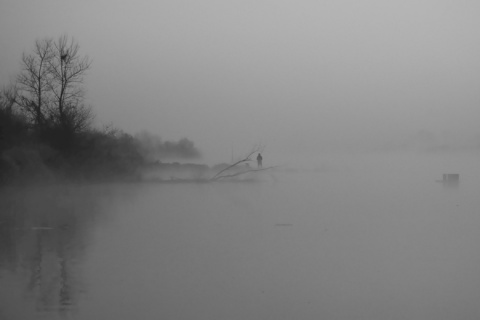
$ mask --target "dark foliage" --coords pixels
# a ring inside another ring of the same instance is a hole
[[[168,157],[192,158],[200,156],[192,141],[185,139],[176,142],[163,142],[160,138],[147,133],[135,137],[131,135],[110,127],[100,130],[92,127],[93,114],[90,107],[84,105],[83,76],[90,67],[90,59],[85,56],[80,56],[78,44],[72,39],[62,35],[57,41],[46,39],[36,42],[31,54],[24,54],[21,63],[21,70],[16,83],[0,92],[0,185],[39,182],[54,182],[63,180],[78,181],[98,181],[139,180],[142,167],[156,159]]]

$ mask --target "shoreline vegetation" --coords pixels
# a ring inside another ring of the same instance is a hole
[[[257,181],[261,172],[276,168],[276,166],[257,168],[249,166],[250,157],[247,157],[231,164],[222,163],[211,166],[205,164],[172,162],[150,161],[135,153],[113,153],[104,148],[101,156],[97,154],[92,157],[86,156],[80,151],[71,157],[65,156],[47,145],[39,143],[33,143],[2,149],[0,153],[0,187],[5,186],[74,183],[115,183],[119,182],[182,183],[202,183],[226,181],[247,182]]]
[[[231,164],[223,163],[212,166],[195,163],[189,163],[188,159],[199,158],[200,152],[189,139],[182,139],[178,142],[162,141],[157,137],[145,132],[134,136],[117,129],[106,127],[102,129],[88,128],[72,135],[66,148],[58,147],[57,139],[61,139],[61,128],[51,127],[40,132],[29,124],[24,115],[7,99],[9,93],[4,91],[0,96],[0,187],[5,186],[74,183],[137,182],[176,183],[202,183],[218,181],[254,181],[259,172],[275,168],[274,167],[256,168],[249,166],[250,156],[264,149],[256,147],[245,157]],[[155,160],[163,154],[183,157],[187,162],[183,163]]]
[[[253,153],[263,151],[263,148],[256,147],[245,157],[232,164],[221,164],[210,167],[199,164],[173,162],[173,163],[160,162],[166,159],[181,159],[187,161],[201,157],[201,153],[189,139],[184,138],[177,141],[163,141],[157,136],[147,132],[132,135],[108,125],[100,129],[93,125],[93,107],[85,104],[84,77],[91,68],[90,57],[80,54],[79,45],[73,38],[63,35],[56,39],[46,38],[35,42],[31,52],[23,53],[20,65],[20,71],[15,81],[0,92],[0,186],[61,183],[132,182],[209,182],[227,180],[244,180],[253,179],[258,172],[273,168],[251,168],[248,164]]]
[[[224,163],[209,167],[205,165],[197,164],[162,163],[158,162],[153,165],[152,174],[148,175],[148,171],[144,171],[144,176],[143,181],[156,182],[183,183],[181,182],[194,183],[203,183],[223,181],[246,182],[251,182],[258,181],[258,173],[264,171],[276,168],[276,166],[252,168],[249,164],[251,158],[255,153],[259,153],[263,151],[264,147],[256,147],[243,158],[231,164]]]

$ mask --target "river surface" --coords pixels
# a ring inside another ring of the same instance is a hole
[[[183,183],[62,186],[49,186],[2,190],[0,201],[0,319],[209,319],[480,319],[480,163],[478,155],[446,156],[414,156],[410,155],[321,159],[307,170],[280,168],[260,174],[257,182],[224,182],[189,184]],[[435,181],[444,173],[460,173],[459,187],[448,187]]]

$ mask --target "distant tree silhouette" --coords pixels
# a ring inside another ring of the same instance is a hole
[[[52,52],[52,56],[48,63],[49,76],[48,87],[52,97],[49,117],[57,132],[62,133],[63,138],[60,142],[60,146],[63,147],[70,144],[74,135],[87,129],[93,116],[90,108],[84,104],[84,91],[82,86],[84,74],[90,69],[91,62],[88,56],[81,56],[79,53],[79,45],[74,39],[70,39],[65,34],[53,42]]]
[[[64,34],[57,39],[49,38],[37,40],[31,52],[22,55],[20,72],[14,84],[0,91],[0,185],[69,180],[80,181],[94,180],[99,181],[125,179],[132,181],[140,179],[140,169],[158,158],[176,157],[189,158],[199,157],[200,151],[195,147],[193,142],[185,138],[175,142],[163,141],[154,135],[133,136],[111,126],[100,130],[92,127],[93,114],[91,108],[85,104],[83,84],[84,77],[91,66],[91,60],[86,56],[80,55],[78,42]]]
[[[59,149],[64,149],[71,145],[75,135],[88,128],[93,117],[90,107],[86,106],[84,102],[83,79],[91,64],[89,57],[80,55],[78,43],[73,38],[63,35],[56,40],[48,38],[36,41],[32,53],[22,55],[22,70],[17,80],[18,97],[16,101],[26,116],[31,126],[43,136],[47,135],[49,140],[55,144]]]
[[[18,89],[18,97],[17,102],[23,110],[29,121],[36,129],[43,129],[45,125],[46,119],[48,112],[48,107],[51,97],[49,90],[49,83],[52,79],[49,68],[49,63],[53,57],[53,41],[50,39],[36,40],[33,52],[29,54],[23,53],[21,63],[22,69],[17,79]]]
[[[24,141],[28,133],[28,128],[26,118],[14,108],[17,98],[17,91],[15,85],[10,87],[5,87],[0,94],[0,153],[4,150],[10,147],[21,144],[23,139]]]

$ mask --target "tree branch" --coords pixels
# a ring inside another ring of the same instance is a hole
[[[255,172],[262,171],[274,168],[278,166],[273,166],[264,168],[256,169],[252,169],[244,171],[226,175],[222,175],[211,178],[212,181],[216,181],[223,178],[229,178],[234,177],[251,172]]]
[[[211,180],[216,180],[221,174],[234,167],[244,162],[246,162],[251,161],[250,157],[255,153],[259,152],[263,152],[264,148],[263,146],[258,145],[256,146],[255,146],[247,156],[240,160],[232,164],[221,170],[212,177]]]

